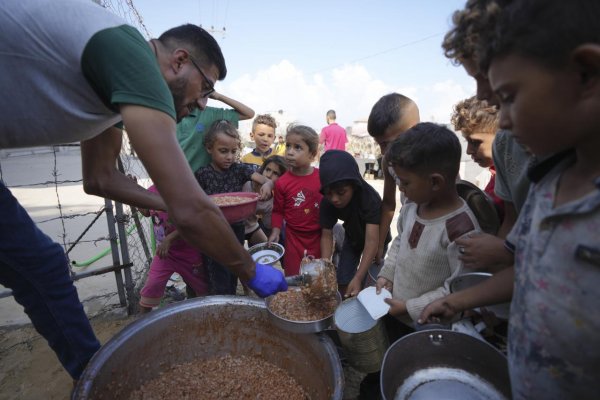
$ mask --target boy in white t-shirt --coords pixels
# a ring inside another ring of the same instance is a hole
[[[458,174],[461,155],[461,146],[456,134],[444,127],[433,123],[420,123],[399,136],[391,145],[386,154],[386,159],[397,176],[397,185],[409,201],[402,207],[397,225],[398,234],[393,242],[377,281],[377,289],[384,287],[392,292],[392,298],[386,300],[391,307],[388,313],[408,325],[417,320],[423,308],[431,302],[449,293],[449,281],[461,273],[463,267],[455,240],[480,229],[477,220],[463,199],[458,196],[455,182]]]

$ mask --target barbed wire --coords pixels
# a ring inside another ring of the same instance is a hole
[[[7,183],[6,169],[1,168],[4,161],[0,158],[0,178],[10,189],[23,188],[53,188],[56,199],[56,214],[35,223],[39,224],[60,221],[58,236],[67,256],[71,273],[74,274],[69,254],[76,248],[85,244],[92,244],[97,247],[99,243],[106,242],[116,243],[116,239],[125,241],[129,254],[134,291],[136,298],[128,300],[135,302],[144,283],[153,254],[148,250],[147,245],[150,241],[152,228],[150,218],[131,218],[136,210],[124,205],[124,214],[119,217],[114,216],[118,223],[125,224],[126,238],[110,237],[107,224],[102,230],[105,232],[88,239],[92,226],[96,226],[101,217],[105,212],[105,206],[94,212],[82,212],[66,213],[63,204],[60,191],[61,186],[82,184],[83,179],[60,179],[61,175],[58,160],[63,147],[70,148],[77,148],[80,144],[72,143],[51,147],[52,156],[50,172],[51,178],[32,182],[17,182],[13,185]],[[100,5],[123,18],[129,23],[137,28],[147,39],[151,36],[132,0],[97,0]],[[123,144],[120,156],[126,174],[138,177],[138,183],[145,187],[150,185],[147,172],[140,161],[135,155],[125,134],[123,138]],[[81,297],[82,303],[100,302],[100,314],[106,313],[116,308],[121,308],[120,302],[113,302],[118,296],[117,285],[102,294],[94,293],[85,297]],[[71,227],[66,225],[65,221],[77,221],[92,215],[96,216],[91,221],[87,222],[83,231],[77,235]],[[111,252],[106,250],[89,260],[101,260],[105,252],[108,257]],[[12,154],[8,152],[0,155],[8,158]],[[38,154],[38,150],[30,152],[32,157]],[[96,279],[93,275],[84,279]],[[95,268],[93,266],[78,268]],[[113,265],[112,258],[109,265]],[[89,261],[91,265],[95,261]]]
[[[143,21],[141,14],[139,13],[132,0],[100,0],[99,4],[103,7],[118,15],[127,21],[128,23],[137,28],[149,39],[151,35]]]

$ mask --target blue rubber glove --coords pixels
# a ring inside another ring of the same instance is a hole
[[[282,273],[282,272],[268,265],[257,263],[256,266],[256,276],[247,282],[247,286],[251,288],[257,295],[263,298],[281,291],[287,290],[288,286]]]

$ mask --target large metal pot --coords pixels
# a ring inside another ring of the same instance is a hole
[[[328,336],[321,334],[294,334],[280,329],[271,323],[262,300],[232,296],[212,296],[173,304],[152,313],[128,326],[103,346],[91,360],[80,379],[72,395],[72,399],[127,399],[130,392],[156,376],[171,365],[228,354],[237,355],[258,356],[284,369],[300,383],[313,399],[342,399],[344,382],[342,368],[335,346]]]
[[[381,373],[381,387],[382,395],[385,400],[410,399],[414,400],[421,399],[481,399],[498,400],[511,398],[511,393],[507,362],[505,356],[489,344],[466,334],[444,330],[426,330],[407,335],[396,341],[387,351],[383,361]]]

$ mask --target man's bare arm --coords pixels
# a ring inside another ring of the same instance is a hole
[[[236,100],[226,96],[220,93],[215,91],[209,97],[213,99],[221,102],[228,105],[234,109],[239,115],[239,120],[245,120],[253,118],[255,114],[254,110],[246,105]]]
[[[132,179],[121,173],[117,168],[116,162],[121,148],[122,138],[122,129],[111,127],[99,135],[91,139],[81,142],[82,171],[84,191],[89,194],[107,198],[144,209],[166,210],[166,206],[161,197],[148,191],[139,185]]]
[[[254,263],[251,257],[238,242],[230,227],[217,207],[202,190],[198,184],[177,142],[175,135],[175,121],[163,112],[135,105],[121,105],[121,113],[132,145],[168,207],[169,215],[180,233],[190,244],[198,248],[205,254],[226,266],[245,282],[255,276]]]

